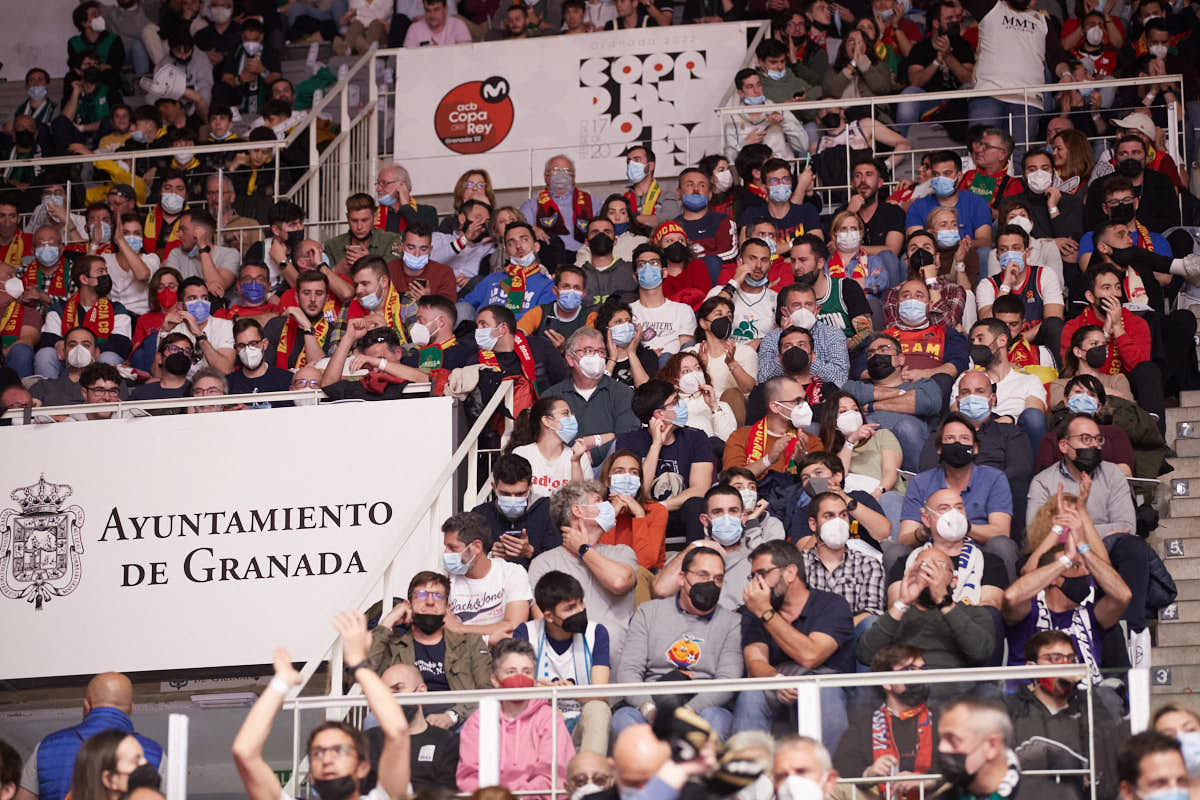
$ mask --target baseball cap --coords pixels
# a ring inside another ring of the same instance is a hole
[[[1122,118],[1114,121],[1114,124],[1125,129],[1135,130],[1142,134],[1152,141],[1157,138],[1157,129],[1154,123],[1148,115],[1136,112],[1133,112]]]

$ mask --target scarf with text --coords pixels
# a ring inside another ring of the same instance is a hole
[[[529,383],[531,390],[536,398],[535,380],[536,372],[536,366],[532,352],[527,340],[523,333],[517,331],[514,335],[514,352],[518,358],[522,374]],[[479,350],[479,362],[484,365],[497,370],[501,369],[498,359],[494,351],[490,350]]]
[[[510,262],[507,266],[505,271],[507,276],[501,283],[500,288],[506,292],[505,306],[515,313],[519,313],[523,307],[528,278],[539,271],[539,266],[536,262],[525,268]]]
[[[632,187],[624,195],[634,210],[634,215],[655,215],[659,200],[661,196],[661,189],[656,179],[652,179],[651,184],[639,206],[635,191]]]
[[[114,328],[116,313],[112,302],[106,297],[99,298],[95,305],[86,311],[81,322],[80,315],[81,303],[79,293],[77,292],[67,300],[63,311],[61,325],[61,334],[64,338],[69,331],[81,324],[95,334],[98,340],[106,340],[112,335]]]
[[[571,233],[576,240],[582,243],[586,241],[586,229],[591,217],[592,201],[589,194],[577,187],[573,190],[572,203],[574,215],[574,231],[568,231],[562,213],[548,191],[544,189],[538,195],[536,212],[538,224],[557,235],[564,235]]]
[[[911,755],[914,761],[912,771],[918,774],[928,774],[932,764],[933,742],[932,727],[929,708],[925,703],[898,715],[900,720],[907,720],[917,716],[917,739],[911,752],[903,755]],[[892,755],[898,763],[902,761],[902,756],[895,738],[892,725],[892,715],[885,703],[875,710],[872,716],[872,754],[875,761],[885,755]],[[900,795],[905,800],[916,800],[920,794],[919,790],[914,788]],[[894,797],[889,791],[889,784],[878,784],[879,797]]]
[[[292,351],[299,332],[299,326],[295,318],[289,316],[281,330],[279,343],[276,349],[276,366],[282,369],[299,369],[307,364],[307,350],[302,340],[297,353],[293,355]],[[325,346],[331,323],[336,316],[335,304],[332,298],[326,302],[320,319],[311,325],[322,348]]]
[[[52,297],[61,298],[67,298],[66,277],[67,273],[65,252],[60,258],[54,272],[48,279],[44,278],[39,262],[35,261],[29,263],[22,277],[23,283],[26,288],[34,288],[40,291],[44,291]]]
[[[0,321],[0,346],[7,348],[17,341],[20,335],[25,308],[15,297],[5,310]]]
[[[1046,589],[1041,590],[1034,599],[1035,631],[1062,630],[1070,636],[1082,661],[1088,668],[1093,681],[1098,683],[1103,678],[1095,658],[1094,640],[1095,632],[1092,627],[1089,610],[1094,604],[1096,596],[1096,588],[1093,584],[1087,597],[1071,612],[1071,622],[1065,628],[1051,619],[1049,609],[1046,603]]]
[[[456,345],[457,341],[456,337],[452,336],[440,345],[432,344],[420,349],[418,355],[418,369],[425,372],[429,372],[442,366],[444,351]]]
[[[3,263],[18,268],[22,267],[22,260],[24,256],[33,254],[34,249],[31,234],[25,233],[18,230],[14,234],[11,242],[4,249]]]
[[[767,417],[752,425],[747,441],[745,464],[749,465],[767,456]],[[793,473],[798,473],[797,461],[805,456],[807,452],[807,439],[801,440],[802,432],[790,432],[784,436],[791,436],[784,448],[783,456],[786,463],[786,471]]]
[[[161,205],[158,205],[147,215],[143,230],[143,253],[157,253],[164,259],[174,249],[179,246],[180,216],[171,222],[164,221],[164,213]],[[165,237],[161,244],[162,252],[158,253],[160,247],[160,238]]]
[[[981,599],[984,564],[983,552],[968,535],[962,541],[962,547],[959,554],[955,560],[957,583],[953,591],[953,600],[971,605],[978,605]],[[920,552],[933,546],[932,541],[912,551],[906,560],[905,570],[911,568]]]

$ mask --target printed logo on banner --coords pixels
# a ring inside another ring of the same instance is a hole
[[[84,551],[81,536],[85,515],[79,506],[62,507],[74,491],[69,485],[49,483],[42,474],[36,484],[11,491],[10,496],[20,507],[20,512],[10,508],[0,511],[0,591],[6,598],[26,600],[38,611],[53,598],[68,595],[78,586],[81,576],[80,556]]]
[[[498,75],[482,81],[472,81],[453,87],[442,99],[435,110],[434,121],[436,134],[447,148],[461,154],[476,154],[489,151],[501,143],[512,129],[514,118],[514,106],[509,96],[510,88],[508,80]]]
[[[581,136],[585,158],[607,158],[621,155],[625,143],[652,141],[660,168],[690,166],[687,144],[689,133],[699,125],[700,120],[687,120],[682,111],[690,91],[694,91],[707,76],[707,50],[685,50],[677,52],[636,53],[612,57],[595,57],[580,61],[577,87],[583,92],[593,118],[582,123]]]

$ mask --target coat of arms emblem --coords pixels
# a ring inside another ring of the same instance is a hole
[[[36,484],[14,490],[9,495],[20,507],[20,512],[10,508],[0,511],[0,593],[11,599],[24,599],[40,611],[51,598],[68,595],[78,586],[81,576],[80,556],[84,552],[81,531],[85,518],[83,510],[77,505],[62,507],[73,491],[69,485],[48,483],[43,473]]]

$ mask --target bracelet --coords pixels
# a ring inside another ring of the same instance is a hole
[[[290,688],[287,683],[277,676],[274,676],[269,683],[267,688],[275,691],[282,695],[286,696],[288,693]]]
[[[347,670],[351,676],[360,669],[365,668],[370,668],[370,664],[369,659],[365,659],[351,666],[347,667]]]
[[[601,435],[597,434],[593,436],[593,440],[595,444],[595,447],[599,447],[603,444]]]
[[[1074,565],[1074,561],[1065,555],[1060,555],[1058,558],[1059,563],[1065,568],[1072,568]]]
[[[379,358],[379,365],[378,369],[381,371],[385,371],[388,363],[385,358]]]
[[[1002,294],[1007,294],[1011,292],[1011,287],[1006,284],[1002,284],[999,288],[999,292]]]
[[[1086,543],[1082,543],[1077,546],[1077,551],[1081,556],[1091,551],[1090,545]]]
[[[1059,213],[1059,210],[1057,206],[1048,206],[1048,210],[1050,214],[1054,215]]]
[[[900,615],[904,614],[910,609],[910,605],[899,600],[896,600],[892,606],[892,610],[898,611]]]

